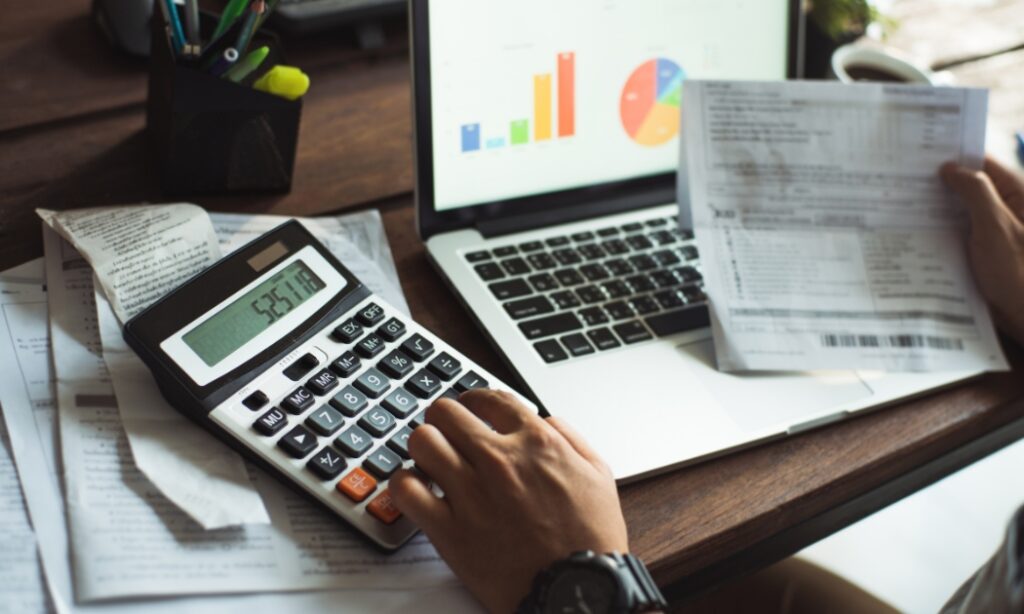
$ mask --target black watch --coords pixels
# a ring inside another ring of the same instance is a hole
[[[615,553],[597,554],[591,551],[575,552],[566,559],[557,562],[539,573],[534,582],[530,593],[519,606],[517,614],[577,613],[584,614],[628,614],[667,609],[667,603],[642,562],[634,556]]]

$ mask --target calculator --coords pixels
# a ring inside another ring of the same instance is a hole
[[[333,511],[381,547],[394,551],[416,533],[416,527],[395,508],[390,497],[387,480],[398,468],[411,466],[407,443],[414,429],[423,424],[425,410],[434,400],[481,387],[509,390],[504,384],[371,292],[298,222],[290,220],[213,265],[130,320],[124,327],[124,338],[150,368],[161,391],[173,407],[200,423],[248,458]]]

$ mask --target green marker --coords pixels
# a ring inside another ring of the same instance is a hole
[[[245,9],[250,0],[230,0],[222,13],[211,40],[215,40],[229,28]]]
[[[238,83],[243,80],[259,67],[269,54],[269,47],[263,46],[250,52],[223,75],[223,77],[233,82]]]

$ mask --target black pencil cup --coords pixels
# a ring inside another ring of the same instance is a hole
[[[292,101],[209,74],[198,67],[176,61],[168,31],[158,11],[154,11],[147,107],[147,134],[157,164],[162,188],[165,193],[179,195],[254,191],[287,192],[291,186],[302,106],[301,99]],[[252,46],[270,45],[272,52],[265,65],[269,67],[279,48],[275,37],[261,30],[254,39]],[[213,29],[217,21],[204,13],[201,23],[204,33]]]

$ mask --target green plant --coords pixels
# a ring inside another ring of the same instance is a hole
[[[811,0],[809,15],[816,25],[830,38],[837,41],[847,38],[851,35],[859,35],[864,33],[871,22],[886,21],[869,0]]]

